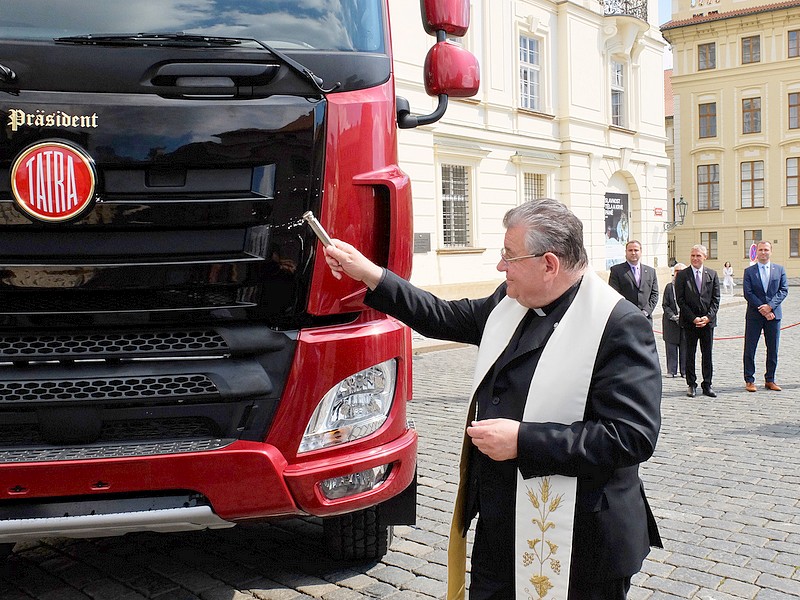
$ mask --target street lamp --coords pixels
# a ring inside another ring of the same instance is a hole
[[[670,222],[664,222],[664,229],[668,231],[676,227],[684,224],[685,217],[687,208],[687,204],[681,196],[678,202],[675,206],[677,220]]]

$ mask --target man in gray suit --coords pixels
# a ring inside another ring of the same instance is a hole
[[[655,269],[640,262],[642,246],[638,240],[631,240],[626,245],[626,262],[620,263],[611,267],[608,284],[627,300],[639,308],[644,315],[652,321],[652,314],[658,304],[659,294],[658,282]]]
[[[713,367],[712,355],[713,341],[713,332],[717,322],[717,314],[720,304],[720,289],[719,280],[716,272],[703,265],[709,253],[703,244],[697,244],[692,247],[690,257],[691,267],[683,269],[675,277],[674,287],[680,314],[680,320],[686,336],[687,350],[685,375],[688,386],[687,396],[695,398],[697,385],[695,362],[696,349],[699,342],[702,358],[702,394],[712,398],[717,396],[712,387]]]

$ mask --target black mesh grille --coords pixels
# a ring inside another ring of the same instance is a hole
[[[19,402],[28,402],[106,400],[110,399],[129,400],[156,399],[180,396],[192,397],[205,396],[218,393],[216,386],[207,376],[201,374],[191,375],[144,377],[106,378],[67,380],[5,381],[0,383],[0,404]]]
[[[102,334],[26,335],[22,336],[0,335],[0,360],[4,359],[13,361],[120,357],[133,356],[139,357],[150,356],[222,355],[228,353],[228,346],[224,339],[214,331],[168,331],[164,332],[134,332]]]
[[[253,292],[252,288],[231,289],[225,288],[209,290],[170,290],[162,291],[142,290],[82,292],[45,292],[10,294],[4,297],[0,308],[0,312],[8,314],[51,313],[73,313],[116,312],[189,309],[233,307],[248,304]]]
[[[197,452],[217,449],[228,445],[234,441],[229,439],[210,439],[206,440],[189,440],[131,444],[85,446],[81,447],[31,448],[8,450],[0,450],[0,463],[12,463],[95,459]]]

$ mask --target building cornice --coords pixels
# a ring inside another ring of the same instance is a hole
[[[789,0],[784,2],[768,4],[761,6],[739,9],[725,12],[711,11],[705,14],[699,13],[688,19],[669,21],[661,26],[662,34],[672,30],[696,26],[705,23],[728,20],[746,16],[780,11],[789,9],[795,7],[800,7],[800,0]]]

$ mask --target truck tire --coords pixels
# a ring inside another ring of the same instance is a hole
[[[359,561],[377,559],[385,555],[391,542],[393,535],[392,527],[383,523],[381,518],[379,505],[353,513],[325,518],[323,522],[323,531],[327,551],[332,559],[347,561]]]

